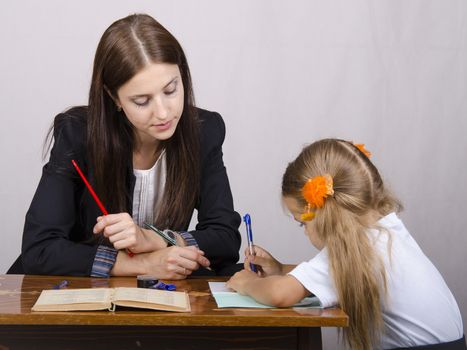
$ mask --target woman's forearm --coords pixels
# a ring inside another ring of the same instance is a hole
[[[144,254],[136,254],[131,258],[124,250],[120,250],[117,255],[116,260],[110,272],[110,276],[134,276],[144,274],[148,273],[145,266],[145,260]]]

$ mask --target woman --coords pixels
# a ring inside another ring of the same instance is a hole
[[[10,273],[93,276],[153,274],[160,278],[182,279],[202,267],[204,272],[222,274],[238,260],[240,216],[234,211],[230,188],[222,157],[222,145],[225,134],[224,124],[219,114],[195,108],[189,69],[183,50],[175,38],[149,15],[132,15],[114,22],[103,34],[96,52],[89,98],[89,106],[73,108],[55,118],[53,129],[54,142],[49,161],[44,167],[42,177],[26,217],[21,256],[10,269]],[[99,197],[111,214],[103,216],[72,164],[72,158],[78,163]],[[144,228],[146,222],[162,229],[168,228],[177,231],[174,236],[178,245],[169,247],[166,242],[152,231]],[[198,212],[198,224],[195,231],[186,232],[195,207]]]

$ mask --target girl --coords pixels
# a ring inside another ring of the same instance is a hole
[[[98,45],[95,57],[88,106],[73,108],[55,118],[53,129],[54,142],[49,161],[44,167],[42,177],[26,217],[21,255],[9,272],[26,274],[95,276],[153,274],[160,278],[181,279],[202,267],[211,267],[211,271],[204,269],[204,273],[226,273],[225,269],[236,264],[240,242],[238,230],[240,218],[233,208],[233,201],[222,157],[222,146],[226,128],[219,114],[195,108],[189,68],[183,51],[177,40],[161,25],[148,15],[132,15],[114,22],[104,33]],[[72,158],[78,163],[111,215],[103,216],[72,164]],[[177,246],[168,247],[166,242],[153,232],[144,228],[146,222],[162,229],[168,228],[178,231],[172,234]],[[198,212],[198,224],[195,231],[185,232],[195,207]],[[136,253],[133,257],[126,252]]]
[[[256,256],[247,256],[244,270],[236,274],[228,281],[227,285],[242,294],[249,295],[263,303],[281,307],[290,306],[312,294],[318,297],[324,307],[339,305],[349,316],[349,327],[344,330],[344,336],[351,349],[393,348],[452,342],[453,349],[465,349],[465,341],[461,339],[463,332],[462,319],[455,299],[438,271],[423,253],[395,213],[401,209],[399,202],[389,194],[378,171],[369,159],[369,154],[361,145],[357,146],[343,140],[325,139],[314,143],[304,149],[296,159],[288,165],[282,180],[283,202],[296,221],[303,225],[311,242],[320,252],[312,259],[297,266],[283,265],[262,248],[255,246]],[[259,265],[261,272],[257,275],[249,270],[249,262]]]

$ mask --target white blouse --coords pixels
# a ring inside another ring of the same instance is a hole
[[[156,162],[151,169],[144,170],[138,169],[133,170],[136,179],[133,196],[133,201],[132,216],[134,221],[142,228],[144,221],[153,224],[154,222],[154,213],[160,206],[164,191],[166,180],[166,154],[164,149]]]

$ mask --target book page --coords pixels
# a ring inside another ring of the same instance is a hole
[[[87,310],[100,309],[110,307],[111,295],[114,289],[104,288],[96,288],[92,289],[71,289],[49,290],[43,290],[41,294],[31,310],[35,311],[71,310]]]
[[[188,295],[184,292],[170,291],[141,288],[128,288],[122,287],[120,288],[115,288],[113,300],[114,304],[123,305],[120,301],[126,301],[150,304],[155,304],[168,307],[169,308],[160,307],[161,310],[176,308],[183,310],[190,310]]]
[[[93,289],[72,289],[50,290],[43,290],[36,304],[58,305],[63,304],[88,303],[102,303],[109,302],[112,290],[107,288],[97,288]]]

